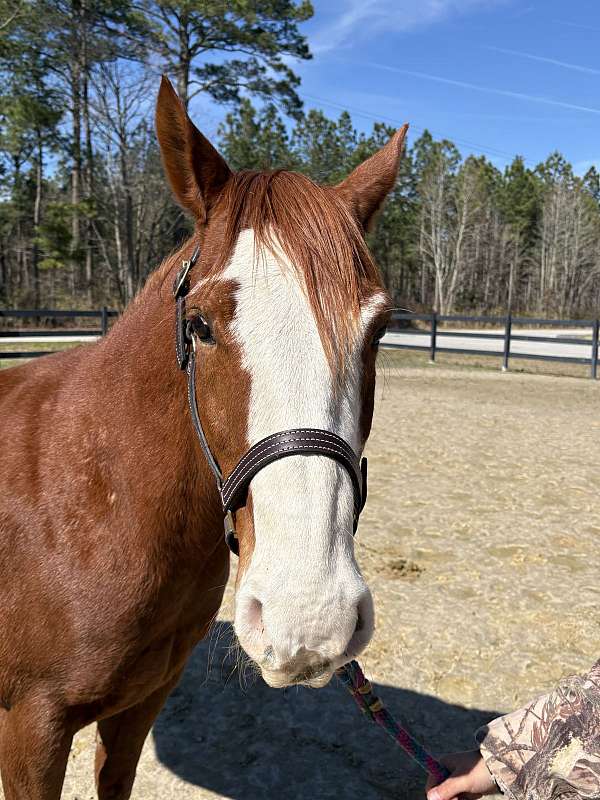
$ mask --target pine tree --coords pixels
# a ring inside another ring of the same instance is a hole
[[[134,4],[141,26],[137,39],[144,48],[157,56],[164,71],[175,76],[178,93],[186,106],[196,94],[205,93],[218,102],[238,104],[245,93],[261,97],[268,102],[279,102],[288,114],[299,115],[302,104],[296,92],[299,80],[283,57],[311,58],[305,37],[298,31],[298,24],[311,18],[313,11],[310,0],[302,0],[297,4],[291,0],[231,0],[226,4],[212,0],[139,0]]]
[[[266,105],[258,112],[247,98],[244,98],[235,113],[229,113],[219,129],[220,150],[233,170],[247,169],[269,170],[277,168],[292,169],[298,166],[297,161],[290,150],[289,139],[284,122],[275,107],[271,104]]]

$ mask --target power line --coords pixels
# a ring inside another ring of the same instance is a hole
[[[391,118],[384,115],[375,115],[369,112],[350,106],[340,104],[330,100],[305,93],[299,92],[301,96],[309,100],[315,101],[342,110],[346,110],[351,112],[356,115],[375,121],[386,121],[398,126],[403,123],[397,119]],[[460,144],[482,153],[494,156],[499,156],[507,160],[512,161],[515,157],[516,153],[510,153],[492,147],[486,146],[464,139],[457,137],[452,137],[454,141]],[[427,130],[438,138],[450,138],[430,128],[426,128],[410,123],[410,129],[422,133]],[[537,162],[523,156],[524,162],[532,166],[536,166]]]

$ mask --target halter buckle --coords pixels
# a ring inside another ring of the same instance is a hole
[[[238,541],[232,512],[229,510],[226,514],[224,520],[224,524],[225,538],[227,545],[234,555],[239,556],[239,543]]]
[[[229,511],[228,511],[223,522],[225,529],[225,541],[227,542],[227,546],[235,556],[239,556],[240,552],[240,547],[235,529],[235,523],[233,520],[233,514]]]
[[[187,282],[190,270],[196,263],[199,257],[200,251],[199,245],[195,249],[189,260],[183,260],[182,265],[175,278],[173,286],[173,294],[176,299],[187,294],[188,289]]]
[[[188,277],[192,262],[191,260],[183,260],[182,265],[175,278],[173,286],[173,296],[177,299],[183,294]]]

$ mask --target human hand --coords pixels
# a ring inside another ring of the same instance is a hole
[[[484,796],[497,793],[499,791],[496,784],[483,759],[479,750],[475,750],[448,755],[441,759],[441,763],[450,770],[451,776],[435,786],[435,779],[431,775],[426,784],[427,800],[456,800],[460,797],[469,800],[476,800]]]

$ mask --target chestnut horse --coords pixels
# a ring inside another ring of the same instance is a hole
[[[192,268],[185,310],[194,338],[199,416],[211,450],[227,476],[247,449],[271,432],[311,425],[339,435],[360,455],[371,427],[377,343],[391,308],[363,236],[395,181],[406,128],[336,187],[320,187],[298,173],[235,173],[191,122],[169,82],[163,79],[157,103],[157,131],[166,172],[177,201],[195,218],[194,236],[157,269],[108,335],[99,342],[3,371],[0,377],[0,766],[6,800],[55,800],[60,797],[72,736],[85,725],[97,720],[96,783],[100,800],[129,798],[143,742],[197,642],[204,637],[219,608],[229,571],[220,499],[188,409],[185,376],[178,367],[174,349],[175,307],[171,286],[181,264],[199,246],[201,255]],[[299,454],[272,463],[254,477],[244,506],[235,514],[239,542],[235,626],[239,641],[272,687],[300,682],[319,687],[368,644],[373,628],[373,602],[353,556],[353,488],[347,469],[325,455]]]

